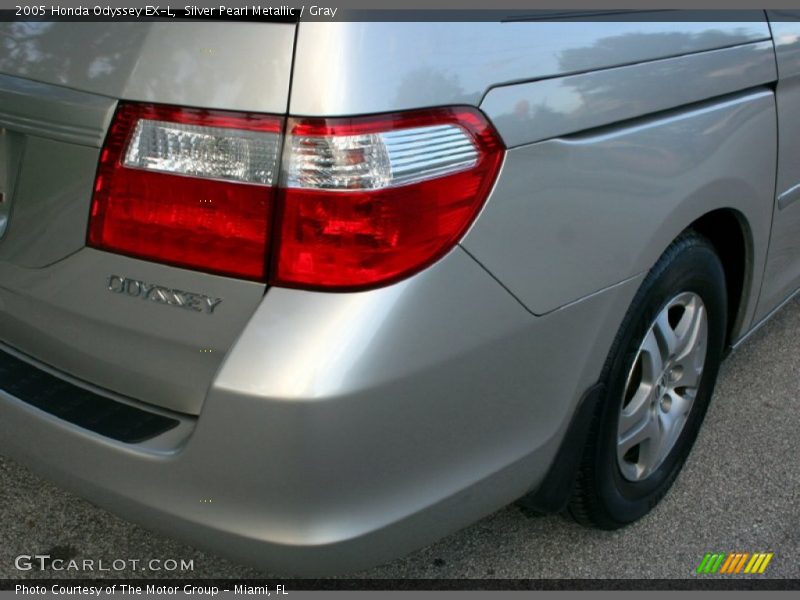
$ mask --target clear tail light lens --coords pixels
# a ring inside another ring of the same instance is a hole
[[[361,289],[396,281],[433,263],[457,243],[478,213],[490,191],[502,161],[504,149],[498,137],[480,113],[471,109],[439,109],[385,116],[349,119],[289,119],[285,147],[278,237],[275,250],[274,283],[281,285],[326,289]]]
[[[436,109],[371,117],[340,119],[289,119],[283,144],[283,119],[272,116],[125,103],[119,107],[100,158],[87,242],[97,248],[189,268],[287,286],[331,290],[365,289],[392,282],[425,268],[453,248],[475,218],[493,186],[504,155],[504,146],[480,112],[473,109]]]
[[[232,276],[260,280],[266,277],[265,259],[268,248],[283,120],[277,117],[136,104],[122,104],[117,112],[100,159],[91,213],[88,242],[91,246],[132,256]]]
[[[182,175],[270,186],[274,184],[280,140],[277,132],[267,132],[176,123],[141,118],[136,125],[124,157],[123,166],[178,175]]]

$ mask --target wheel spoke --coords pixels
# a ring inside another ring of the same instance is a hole
[[[660,413],[663,415],[662,423],[666,432],[677,422],[680,422],[681,418],[686,416],[691,408],[692,400],[684,397],[673,391],[668,391],[666,395],[669,399],[670,405],[668,411]]]
[[[655,385],[656,381],[663,371],[664,359],[656,337],[652,329],[647,334],[642,344],[640,352],[641,353],[643,370],[642,379],[651,385]]]
[[[629,403],[622,411],[619,424],[619,433],[622,437],[641,423],[647,416],[651,404],[652,394],[652,387],[647,384],[642,383],[639,387]]]
[[[705,309],[697,298],[693,298],[686,307],[684,313],[675,330],[678,341],[678,345],[675,352],[676,356],[675,358],[676,362],[682,362],[693,356],[696,357],[702,349],[704,359],[705,345],[705,339],[707,335],[706,327]]]
[[[657,442],[660,435],[660,431],[658,425],[651,412],[647,411],[646,417],[637,424],[629,429],[626,433],[618,438],[618,451],[620,456],[624,456],[626,452],[637,445],[649,440],[650,443]]]
[[[661,436],[659,441],[659,445],[655,452],[655,460],[656,464],[660,464],[671,451],[683,427],[692,404],[691,400],[683,397],[674,392],[669,392],[668,396],[670,400],[670,407],[668,411],[659,411],[658,419]]]
[[[664,309],[658,316],[653,326],[653,330],[657,336],[662,353],[663,360],[675,354],[679,344],[679,340],[675,332],[669,322],[669,314],[668,309]]]
[[[673,387],[697,388],[701,379],[706,354],[707,336],[707,320],[705,316],[705,310],[698,298],[693,298],[683,316],[676,329],[680,340],[680,348],[673,364],[681,370],[680,377],[673,383]]]

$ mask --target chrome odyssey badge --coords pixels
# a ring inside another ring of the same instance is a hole
[[[112,274],[108,279],[107,289],[111,292],[184,309],[207,314],[213,314],[217,306],[222,302],[223,298],[213,298],[205,295],[167,287],[156,284],[147,283],[142,281]]]

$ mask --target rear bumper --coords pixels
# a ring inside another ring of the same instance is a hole
[[[638,277],[539,318],[530,314],[459,247],[432,268],[396,285],[363,293],[333,295],[271,288],[217,374],[199,417],[186,417],[178,429],[140,444],[125,444],[80,428],[33,407],[0,390],[0,450],[113,511],[156,530],[275,573],[313,575],[350,571],[395,557],[460,528],[518,498],[539,484],[552,462],[581,393],[596,380],[616,329],[639,283]]]

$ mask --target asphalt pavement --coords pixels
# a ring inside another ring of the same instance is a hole
[[[681,475],[660,505],[640,522],[614,532],[586,529],[558,516],[537,516],[512,505],[467,528],[410,555],[350,577],[413,578],[690,578],[706,552],[770,552],[774,555],[765,573],[756,577],[800,579],[800,299],[789,304],[725,361],[701,435]],[[116,577],[143,577],[245,578],[270,576],[163,537],[125,521],[45,481],[13,461],[0,457],[0,578],[41,577],[41,572],[16,570],[14,563],[18,555],[49,554],[54,558],[101,560],[108,565],[117,557],[193,561],[193,571],[184,573],[122,570],[110,574]],[[58,576],[87,577],[93,574],[64,571]]]

